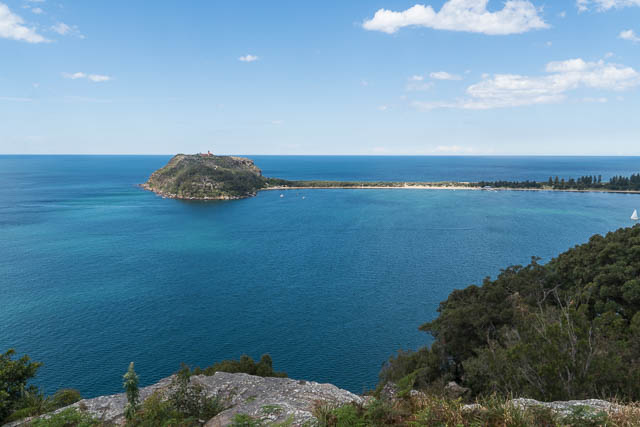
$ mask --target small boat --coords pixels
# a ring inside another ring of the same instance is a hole
[[[631,220],[637,221],[638,219],[639,221],[639,218],[637,210],[634,209],[633,214],[631,216]]]

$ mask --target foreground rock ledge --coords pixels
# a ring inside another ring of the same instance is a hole
[[[231,425],[236,414],[246,414],[266,424],[281,423],[292,426],[313,425],[314,418],[312,411],[315,403],[319,401],[339,406],[351,403],[366,404],[367,398],[356,395],[333,385],[285,378],[258,377],[246,374],[217,372],[212,376],[191,376],[191,382],[201,385],[207,396],[221,396],[227,399],[231,407],[206,422],[205,427],[219,427]],[[89,414],[107,425],[125,425],[124,411],[126,400],[125,393],[82,400],[56,412],[71,408],[76,408]],[[545,407],[562,416],[570,415],[575,408],[587,408],[595,412],[618,412],[623,407],[606,401],[595,399],[553,402],[547,403],[529,399],[519,398],[507,403],[522,409],[539,406]],[[155,392],[163,393],[168,391],[174,376],[160,380],[157,384],[139,389],[142,402]],[[396,399],[396,386],[389,384],[383,389],[382,398],[391,402]],[[27,426],[31,418],[4,425],[9,427]],[[462,408],[467,411],[484,410],[479,404],[469,404]],[[415,390],[410,394],[418,398],[425,395]]]
[[[200,375],[191,377],[192,383],[200,384],[208,396],[219,395],[228,398],[231,407],[207,422],[205,426],[229,426],[236,414],[245,414],[268,423],[278,423],[287,421],[291,425],[302,425],[314,419],[312,412],[315,401],[323,401],[338,405],[351,403],[364,404],[365,398],[339,388],[334,385],[284,378],[262,377],[239,373],[235,374],[218,372],[211,376]],[[60,409],[57,412],[70,408],[75,408],[85,411],[106,424],[124,425],[124,408],[126,404],[125,393],[82,400],[68,407]],[[142,402],[156,391],[162,392],[168,390],[173,377],[168,377],[153,385],[139,389]],[[26,425],[25,420],[8,425],[13,426]]]

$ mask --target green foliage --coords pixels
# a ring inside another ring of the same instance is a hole
[[[20,402],[26,393],[35,394],[39,391],[32,385],[27,385],[27,382],[36,375],[37,371],[42,364],[37,362],[32,362],[28,356],[23,356],[17,359],[13,359],[16,353],[14,349],[10,349],[0,356],[0,424],[4,420],[16,409],[20,406]]]
[[[286,378],[287,374],[284,372],[278,372],[273,370],[273,362],[271,357],[267,354],[261,356],[260,361],[256,363],[252,358],[243,354],[239,360],[225,360],[217,363],[204,369],[196,368],[192,371],[194,375],[201,375],[212,376],[216,372],[241,373],[265,377],[279,377]]]
[[[53,415],[47,418],[38,419],[31,422],[31,427],[89,427],[102,425],[100,422],[89,415],[81,412],[73,408],[71,408]]]
[[[190,381],[191,373],[189,367],[183,364],[169,388],[170,392],[167,397],[157,392],[146,399],[140,408],[129,421],[127,425],[148,427],[159,426],[196,426],[201,425],[201,421],[206,421],[214,417],[228,407],[228,401],[218,396],[208,397],[201,386]]]
[[[123,377],[124,381],[123,386],[126,392],[127,400],[127,404],[125,408],[125,416],[127,420],[131,420],[134,417],[139,405],[139,387],[138,389],[139,380],[137,375],[134,369],[134,364],[132,361],[129,366],[128,370]]]
[[[259,427],[263,425],[263,422],[245,414],[236,414],[233,419],[231,426],[234,427]]]
[[[640,408],[636,406],[621,407],[608,413],[593,410],[587,407],[576,406],[568,415],[562,415],[542,406],[531,406],[523,408],[504,398],[494,395],[480,399],[471,407],[465,406],[460,399],[453,399],[435,395],[422,396],[403,399],[391,403],[373,399],[364,406],[349,404],[338,407],[333,406],[325,402],[316,402],[313,411],[317,427],[370,426],[452,426],[469,427],[496,426],[529,427],[533,426],[548,427],[590,426],[625,427],[636,426],[640,420]]]
[[[56,409],[68,406],[81,400],[82,397],[79,391],[72,389],[61,389],[56,392],[51,398],[52,406]]]
[[[454,291],[440,304],[438,317],[420,328],[435,337],[433,344],[416,352],[401,352],[387,363],[380,374],[381,383],[392,381],[430,391],[453,379],[469,388],[475,396],[497,394],[503,396],[513,394],[544,400],[560,400],[602,397],[615,397],[631,400],[640,399],[640,264],[640,225],[610,233],[606,237],[594,236],[586,244],[575,247],[542,266],[535,257],[528,266],[514,266],[506,269],[494,280],[486,279],[482,285]]]
[[[559,180],[556,176],[554,181],[551,176],[547,182],[525,181],[492,181],[494,182],[482,181],[474,185],[481,187],[511,188],[534,189],[541,189],[545,187],[558,190],[585,190],[589,189],[594,190],[635,191],[640,191],[640,174],[633,174],[629,177],[617,176],[612,177],[608,182],[602,182],[602,176],[583,176],[576,179],[572,178]]]
[[[149,188],[160,193],[185,198],[237,198],[251,196],[266,185],[266,180],[262,176],[260,171],[250,160],[229,156],[218,156],[204,157],[197,155],[186,155],[180,154],[173,157],[168,164],[154,173],[147,182]]]

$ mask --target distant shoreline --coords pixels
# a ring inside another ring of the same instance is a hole
[[[292,190],[315,189],[351,189],[355,190],[362,189],[402,189],[409,190],[413,189],[420,190],[457,190],[480,191],[535,191],[542,192],[546,191],[551,192],[570,192],[585,193],[589,192],[598,193],[640,194],[639,190],[622,190],[600,189],[564,189],[542,188],[522,188],[494,187],[490,189],[469,185],[439,185],[435,183],[430,184],[404,185],[395,185],[345,186],[280,186],[263,188],[258,191],[282,190],[280,191]]]

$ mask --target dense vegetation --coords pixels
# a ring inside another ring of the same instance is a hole
[[[167,165],[153,173],[144,187],[166,196],[190,199],[217,198],[240,198],[255,195],[257,191],[265,186],[265,180],[262,176],[260,170],[248,159],[230,156],[207,156],[178,154],[172,158]]]
[[[439,317],[421,326],[421,330],[431,333],[434,339],[432,345],[415,352],[401,352],[387,363],[381,373],[381,382],[394,381],[405,386],[429,390],[441,389],[446,382],[455,381],[469,388],[472,396],[509,395],[529,397],[547,401],[601,397],[640,400],[640,225],[610,233],[605,237],[595,235],[587,243],[573,248],[543,266],[534,259],[529,265],[508,267],[494,280],[486,279],[482,285],[454,291],[439,307]]]
[[[640,191],[640,174],[632,174],[630,177],[614,176],[607,182],[602,182],[602,176],[583,176],[577,179],[572,178],[567,179],[556,177],[549,177],[548,182],[524,181],[481,181],[475,184],[475,186],[484,187],[507,188],[534,189],[574,190],[601,190],[624,191]]]

